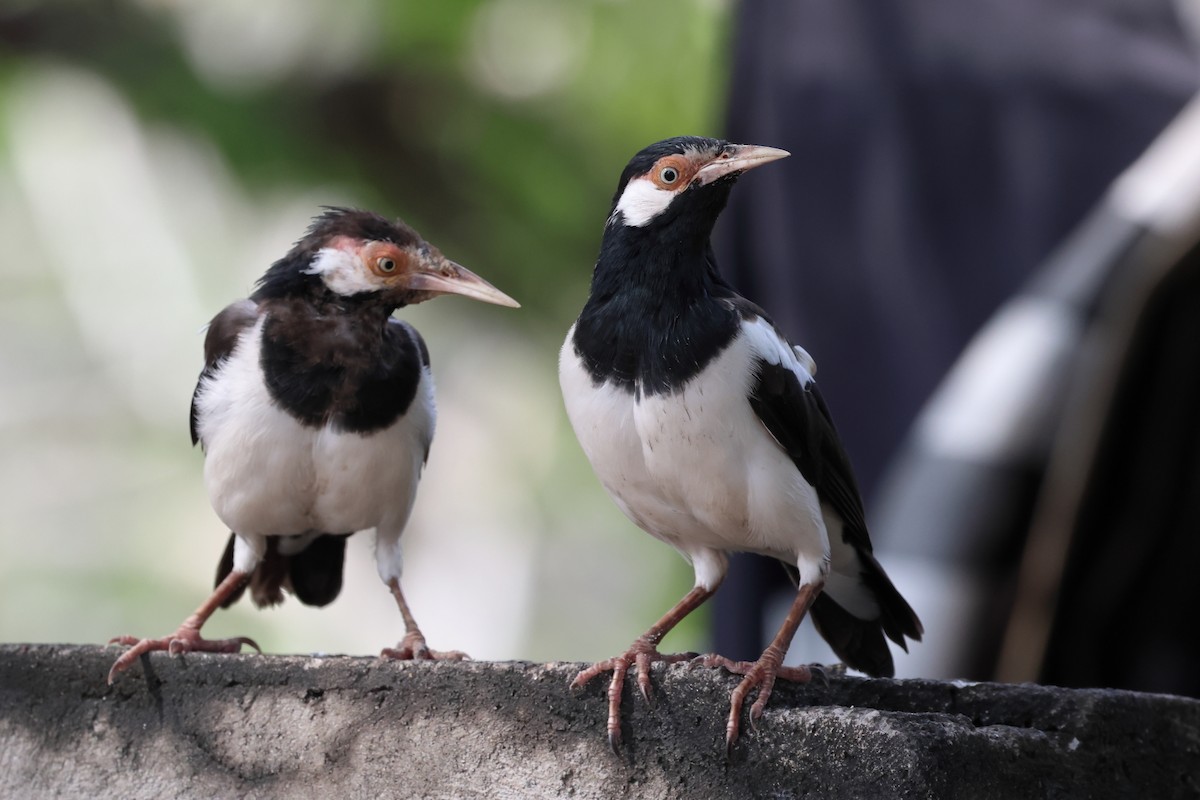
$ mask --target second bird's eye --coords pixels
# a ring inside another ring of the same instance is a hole
[[[386,273],[390,273],[394,271],[396,267],[396,263],[395,260],[389,257],[385,257],[378,259],[377,264],[379,271]]]
[[[673,167],[664,167],[660,173],[660,178],[663,183],[670,184],[675,182],[679,176],[678,170]]]

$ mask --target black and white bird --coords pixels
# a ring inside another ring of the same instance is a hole
[[[643,530],[676,548],[695,568],[695,587],[622,654],[582,671],[572,685],[579,686],[610,670],[608,736],[615,750],[621,741],[619,709],[625,673],[633,665],[642,694],[649,699],[651,662],[677,662],[693,656],[660,654],[656,646],[675,625],[716,591],[726,573],[729,552],[754,552],[777,559],[796,577],[797,596],[778,634],[756,662],[736,662],[714,654],[700,661],[745,676],[732,694],[726,730],[727,748],[737,740],[743,701],[757,687],[750,721],[760,718],[776,678],[809,681],[810,668],[780,666],[798,625],[809,612],[819,632],[847,665],[873,676],[892,676],[895,667],[884,635],[903,647],[922,636],[921,623],[874,558],[853,470],[814,379],[815,364],[805,351],[790,344],[762,309],[734,292],[718,273],[709,236],[738,175],[788,155],[784,150],[696,137],[677,137],[646,147],[630,161],[619,180],[594,270],[589,298],[560,351],[560,380],[568,417],[597,477],[624,513]]]
[[[450,293],[513,308],[519,304],[476,275],[446,258],[409,226],[366,211],[332,208],[316,218],[290,252],[267,269],[250,298],[230,304],[210,322],[205,341],[205,362],[191,404],[191,436],[205,451],[204,477],[212,507],[232,533],[218,569],[215,592],[171,635],[157,640],[122,636],[112,641],[133,646],[113,664],[108,682],[144,654],[154,650],[236,652],[250,639],[205,640],[200,627],[218,607],[229,607],[249,588],[258,606],[282,603],[285,588],[307,605],[322,606],[334,601],[341,589],[346,538],[358,530],[376,529],[375,556],[379,574],[394,596],[407,630],[399,645],[382,652],[392,658],[463,658],[463,653],[429,650],[401,592],[401,535],[408,519],[433,437],[436,413],[428,350],[414,327],[391,316],[396,309]]]

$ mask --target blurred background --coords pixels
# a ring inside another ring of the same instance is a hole
[[[1153,542],[1141,564],[1182,564],[1197,537],[1190,510],[1200,492],[1190,439],[1172,458],[1098,445],[1119,399],[1130,342],[1153,296],[1194,245],[1191,205],[1162,224],[1154,190],[1189,185],[1194,124],[1149,173],[1131,172],[1197,90],[1193,1],[1092,0],[889,3],[590,0],[371,1],[4,0],[0,23],[0,641],[102,642],[117,634],[165,635],[206,596],[227,534],[209,508],[186,423],[207,321],[290,247],[322,204],[356,205],[404,218],[444,251],[522,302],[519,313],[449,298],[401,312],[428,340],[438,385],[439,429],[406,539],[405,591],[432,648],[460,648],[481,659],[590,660],[618,653],[691,586],[691,569],[672,551],[636,530],[604,495],[569,430],[557,388],[557,349],[582,303],[619,170],[641,146],[689,132],[789,148],[794,158],[744,179],[717,231],[725,271],[808,348],[860,475],[883,561],[925,622],[930,639],[899,665],[900,675],[1043,680],[1187,691],[1180,682],[1138,683],[1121,674],[1045,672],[1055,660],[1122,658],[1143,645],[1055,654],[1046,642],[1067,640],[1059,610],[1092,597],[1142,596],[1146,604],[1112,624],[1127,627],[1192,603],[1196,582],[1171,572],[1121,586],[1069,566],[1092,532],[1085,491],[1103,461],[1172,476],[1173,515],[1150,522],[1135,502],[1106,540],[1105,565],[1128,566],[1131,542]],[[377,578],[366,535],[350,539],[345,592],[331,607],[253,610],[246,601],[212,618],[207,636],[251,635],[269,652],[376,653],[403,633],[392,599]],[[666,646],[754,657],[788,597],[781,570],[740,559],[717,604],[687,619]],[[1149,660],[1191,677],[1198,637],[1196,624],[1163,625]],[[1174,416],[1125,402],[1122,420],[1154,418],[1177,445],[1194,388],[1168,379],[1156,396],[1175,398]],[[1167,377],[1200,374],[1193,349],[1178,346],[1160,368]],[[827,660],[810,630],[799,636],[790,660]],[[1170,327],[1143,347],[1191,341],[1190,331]],[[1190,320],[1198,309],[1172,284],[1173,314]],[[1094,618],[1085,641],[1111,643],[1115,629]],[[1127,478],[1106,472],[1105,498]]]
[[[432,647],[464,649],[477,658],[582,659],[611,656],[691,584],[690,570],[675,553],[634,529],[604,495],[568,428],[557,384],[557,349],[584,300],[600,234],[619,172],[633,152],[661,137],[719,128],[729,8],[713,0],[665,4],[537,0],[180,2],[5,2],[0,7],[0,448],[0,641],[102,642],[116,634],[163,635],[207,595],[227,535],[208,505],[201,478],[202,453],[188,444],[187,408],[202,361],[203,325],[230,300],[246,296],[263,270],[291,246],[323,203],[357,205],[404,218],[444,251],[523,302],[517,313],[452,298],[403,311],[429,342],[438,386],[439,430],[406,541],[405,590]],[[393,601],[375,573],[368,535],[351,539],[346,592],[332,607],[318,612],[292,601],[260,613],[244,602],[213,619],[208,635],[251,635],[269,652],[377,653],[404,632]],[[700,646],[702,614],[680,634],[681,645]]]

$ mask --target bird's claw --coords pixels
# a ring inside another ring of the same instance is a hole
[[[625,677],[631,666],[636,668],[636,678],[640,693],[649,706],[654,706],[651,666],[656,662],[671,664],[695,659],[696,653],[663,654],[647,639],[640,637],[627,651],[613,658],[598,662],[579,672],[570,685],[570,689],[579,689],[603,673],[613,672],[607,693],[609,705],[609,714],[606,726],[610,746],[619,757],[622,738],[620,723],[620,705]]]
[[[186,652],[195,651],[230,653],[240,652],[243,646],[250,646],[261,655],[262,648],[251,637],[235,637],[211,642],[202,639],[201,640],[177,637],[171,637],[166,651],[169,655],[176,656]]]
[[[813,679],[817,680],[821,684],[822,688],[829,688],[832,678],[839,678],[844,677],[846,670],[845,664],[840,664],[828,665],[816,664],[808,665],[808,669]]]
[[[169,636],[156,639],[142,638],[127,635],[115,637],[108,642],[109,645],[116,644],[130,646],[129,650],[119,656],[110,669],[107,680],[108,684],[112,685],[117,675],[128,668],[144,654],[157,651],[164,651],[173,657],[187,652],[238,653],[246,644],[261,654],[261,647],[250,637],[238,637],[216,640],[208,640],[201,637],[198,629],[185,625]]]
[[[434,650],[428,647],[424,638],[419,632],[409,632],[395,648],[384,648],[381,652],[381,657],[396,660],[458,661],[471,660],[467,654],[461,651],[442,651]]]
[[[645,652],[637,653],[636,661],[637,671],[637,681],[641,694],[648,706],[653,707],[654,703],[652,692],[652,687],[650,677],[650,670],[651,658],[649,654]]]
[[[758,724],[762,717],[776,681],[781,678],[792,682],[805,683],[811,680],[815,671],[824,678],[824,671],[819,665],[786,667],[779,664],[780,657],[764,653],[757,662],[737,661],[715,654],[705,655],[694,660],[692,665],[718,666],[732,673],[742,675],[743,679],[731,694],[730,710],[726,727],[726,756],[730,756],[740,733],[740,719],[744,702],[750,691],[757,688],[758,692],[749,712],[751,731],[758,732]]]

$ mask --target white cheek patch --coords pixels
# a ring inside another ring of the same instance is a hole
[[[305,272],[309,274],[319,275],[330,290],[341,295],[346,296],[378,290],[379,286],[366,266],[355,253],[332,247],[320,249],[311,266]]]
[[[660,189],[649,178],[635,178],[628,183],[617,204],[614,213],[621,212],[626,225],[636,227],[643,227],[665,210],[676,196],[676,192]]]

